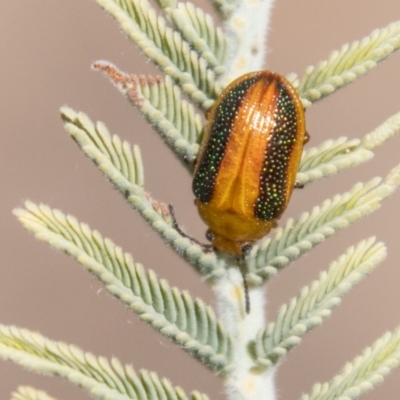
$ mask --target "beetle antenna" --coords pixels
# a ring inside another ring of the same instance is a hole
[[[248,285],[246,277],[246,266],[244,265],[243,258],[240,263],[240,267],[239,268],[242,276],[243,284],[245,299],[245,308],[246,314],[250,314],[250,309],[251,311],[249,292]]]

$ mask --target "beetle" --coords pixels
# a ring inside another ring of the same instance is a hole
[[[241,258],[252,243],[268,234],[276,225],[287,206],[296,183],[296,176],[304,145],[309,139],[305,126],[304,109],[296,89],[280,74],[265,70],[242,75],[225,88],[207,113],[207,122],[194,170],[193,189],[196,205],[201,218],[208,226],[207,236],[215,249]]]

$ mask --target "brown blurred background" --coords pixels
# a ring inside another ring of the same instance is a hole
[[[93,60],[108,59],[131,73],[157,73],[153,67],[93,0],[2,0],[0,6],[0,38],[1,204],[1,237],[0,322],[39,331],[49,338],[75,344],[98,355],[115,356],[125,363],[155,371],[188,391],[198,389],[208,394],[211,399],[224,399],[223,389],[218,379],[167,340],[154,332],[103,290],[102,285],[70,258],[36,241],[19,226],[10,211],[28,199],[46,204],[72,214],[112,239],[146,266],[153,269],[172,284],[185,289],[213,304],[212,293],[192,270],[166,247],[158,237],[139,218],[65,133],[59,117],[59,107],[66,104],[106,123],[110,130],[141,146],[145,167],[146,188],[155,198],[175,205],[178,219],[189,233],[202,240],[205,230],[193,205],[190,177],[138,114],[102,75],[89,69]],[[388,245],[389,256],[379,269],[356,287],[323,325],[306,336],[303,342],[284,362],[276,376],[280,400],[297,399],[317,381],[328,381],[349,360],[386,331],[395,329],[400,323],[400,224],[400,192],[384,202],[384,208],[330,239],[281,273],[268,284],[268,313],[273,320],[278,306],[296,294],[351,245],[374,234]],[[276,0],[269,39],[268,68],[286,74],[294,71],[301,74],[308,65],[316,63],[346,42],[361,38],[372,31],[400,18],[400,0],[337,0],[328,2]],[[311,147],[328,138],[341,136],[360,137],[400,110],[400,52],[363,78],[307,111]],[[371,162],[295,192],[286,217],[295,216],[337,193],[345,191],[358,181],[365,181],[376,175],[383,176],[400,161],[400,137],[395,137],[378,151]],[[38,376],[10,363],[0,362],[0,398],[5,399],[20,384],[34,385],[61,399],[88,399],[86,392],[61,379]],[[400,388],[400,370],[397,370],[377,389],[363,399],[398,399]]]

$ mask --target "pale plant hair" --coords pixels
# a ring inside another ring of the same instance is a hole
[[[309,331],[322,323],[340,303],[345,294],[379,265],[386,257],[386,246],[373,237],[354,245],[330,264],[328,269],[290,301],[279,308],[276,321],[266,324],[264,283],[303,254],[354,222],[380,208],[383,200],[394,192],[400,182],[400,166],[394,166],[385,178],[375,177],[327,200],[282,225],[274,233],[255,244],[245,260],[251,305],[250,315],[245,314],[242,276],[236,262],[229,256],[209,251],[177,230],[168,205],[152,198],[145,189],[143,164],[139,147],[131,144],[110,133],[102,122],[94,122],[85,114],[64,106],[60,111],[66,131],[129,203],[175,252],[194,268],[211,287],[216,295],[217,313],[201,299],[194,299],[187,291],[172,287],[114,243],[72,216],[47,206],[26,202],[25,208],[13,211],[23,226],[37,238],[75,258],[82,266],[103,282],[107,290],[153,328],[176,344],[223,380],[228,398],[238,400],[276,399],[274,376],[280,361]],[[108,61],[93,62],[93,69],[103,71],[152,126],[188,171],[192,172],[203,129],[202,111],[206,111],[229,82],[247,72],[263,69],[266,49],[265,41],[272,1],[214,0],[213,4],[222,21],[222,27],[218,27],[213,17],[194,5],[173,0],[157,0],[158,10],[146,0],[96,0],[118,23],[123,32],[164,72],[164,77],[139,76],[121,71]],[[24,329],[0,325],[0,357],[40,373],[60,376],[85,389],[95,398],[117,400],[148,399],[207,400],[207,395],[195,390],[190,395],[155,373],[122,365],[117,359],[108,360]],[[359,78],[400,47],[400,22],[395,22],[333,52],[326,60],[308,68],[302,76],[291,74],[288,78],[298,90],[305,108]],[[386,333],[329,382],[314,385],[309,394],[301,395],[301,400],[356,399],[379,384],[388,373],[400,363],[400,328],[391,333]],[[374,155],[374,150],[400,130],[399,113],[359,139],[336,138],[304,151],[297,178],[300,183],[307,184],[370,160]],[[19,387],[12,396],[12,400],[53,400],[45,392],[29,387]]]

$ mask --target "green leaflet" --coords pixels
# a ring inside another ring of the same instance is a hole
[[[341,372],[330,381],[322,384],[318,383],[314,385],[310,393],[302,395],[300,400],[327,400],[344,399],[353,400],[370,391],[375,387],[382,383],[384,377],[400,364],[400,329],[398,328],[393,332],[387,332],[370,347],[365,349],[363,353],[352,361],[344,366]]]
[[[255,351],[257,362],[264,367],[270,367],[274,365],[292,348],[300,343],[302,336],[310,330],[319,325],[330,315],[333,308],[340,304],[342,297],[348,292],[363,278],[379,265],[386,256],[386,249],[383,243],[374,243],[376,239],[372,238],[352,247],[343,255],[333,262],[328,270],[321,273],[320,278],[301,290],[299,295],[286,304],[281,306],[275,323],[270,323],[265,330],[259,331],[255,344]]]
[[[384,182],[380,184],[380,178],[376,178],[365,184],[360,183],[355,185],[349,192],[335,196],[331,199],[325,200],[321,205],[316,207],[310,212],[303,213],[295,223],[291,218],[284,227],[276,229],[274,236],[263,239],[260,243],[255,245],[247,258],[248,267],[250,272],[247,279],[254,284],[260,284],[265,280],[275,275],[283,268],[299,257],[337,232],[355,222],[379,208],[383,199],[391,195],[400,183],[399,173],[400,165],[390,172]]]
[[[173,247],[178,254],[186,260],[201,274],[208,277],[212,276],[217,277],[223,273],[225,263],[223,259],[218,259],[214,253],[205,253],[201,247],[187,238],[182,236],[178,231],[174,229],[171,217],[169,213],[167,205],[153,200],[144,190],[139,184],[143,182],[142,180],[133,182],[118,168],[109,154],[111,150],[103,148],[103,142],[98,136],[100,135],[95,126],[85,114],[76,112],[68,108],[64,108],[61,110],[65,125],[65,129],[72,137],[87,155],[98,167],[104,174],[127,199],[134,209],[136,209],[139,213],[165,241]]]
[[[400,21],[390,24],[384,28],[375,30],[368,36],[359,41],[344,45],[341,50],[333,52],[328,59],[319,63],[316,67],[310,66],[300,81],[298,88],[300,96],[303,100],[303,105],[307,107],[314,102],[327,96],[360,77],[376,66],[400,47]]]
[[[198,152],[202,129],[202,118],[195,110],[193,105],[182,98],[182,92],[180,88],[172,82],[173,81],[167,75],[164,80],[160,77],[138,77],[134,75],[129,75],[120,71],[114,66],[108,63],[99,61],[93,64],[93,68],[104,72],[124,95],[134,104],[139,111],[161,136],[166,143],[183,162],[183,164],[191,170],[193,162]]]
[[[344,169],[356,166],[371,159],[374,155],[373,152],[362,147],[359,139],[354,139],[350,140],[344,137],[339,137],[338,139],[328,140],[316,147],[304,151],[301,163],[297,175],[296,180],[300,183],[304,185],[315,181],[335,174]]]
[[[145,54],[149,58],[182,87],[185,92],[198,104],[204,109],[208,108],[221,90],[215,80],[215,74],[204,58],[200,57],[196,51],[192,50],[190,44],[183,38],[179,32],[172,29],[167,26],[165,18],[157,15],[155,11],[146,0],[95,0],[119,22],[121,28],[141,49]]]
[[[13,394],[11,400],[57,400],[46,393],[42,391],[36,389],[32,387],[26,386],[21,386],[17,388],[17,389]]]
[[[206,13],[201,9],[188,2],[175,2],[175,4],[166,4],[162,1],[158,1],[162,9],[169,17],[175,28],[180,31],[183,36],[198,53],[202,57],[203,57],[214,70],[216,74],[220,74],[224,72],[224,66],[221,64],[224,60],[228,40],[221,28],[215,26],[212,16]]]
[[[103,357],[97,357],[90,353],[84,352],[75,346],[53,341],[37,333],[22,329],[0,325],[0,358],[13,361],[20,365],[37,372],[63,377],[76,385],[84,388],[92,396],[100,399],[127,400],[162,400],[166,399],[175,400],[188,400],[188,398],[180,387],[173,387],[167,379],[161,379],[153,372],[142,370],[137,374],[131,366],[123,366],[115,357],[110,361]],[[207,396],[196,392],[191,395],[193,400],[208,400]],[[30,397],[20,397],[25,393],[32,393],[32,389],[23,389],[21,394],[16,400],[30,399]],[[52,400],[47,397],[41,397],[36,400]]]
[[[124,252],[111,241],[102,237],[99,232],[93,231],[85,224],[79,223],[73,216],[66,216],[57,210],[52,210],[48,207],[27,202],[26,209],[15,210],[15,214],[26,229],[35,235],[37,239],[47,242],[53,247],[66,253],[77,259],[80,264],[103,282],[109,292],[118,298],[142,319],[164,335],[187,351],[204,364],[214,371],[223,372],[229,368],[230,354],[232,346],[232,340],[223,327],[217,320],[212,309],[204,304],[200,299],[193,300],[187,291],[182,292],[175,288],[171,288],[165,280],[159,280],[153,271],[144,269],[140,264],[134,262],[131,256]]]
[[[110,135],[108,129],[102,122],[98,122],[95,126],[89,118],[83,113],[76,113],[71,109],[64,107],[61,110],[63,119],[66,124],[71,123],[75,123],[75,128],[81,130],[85,130],[87,141],[75,134],[74,138],[81,147],[84,147],[91,143],[101,151],[102,155],[110,161],[116,169],[126,178],[128,182],[138,187],[142,187],[144,183],[144,176],[143,167],[140,150],[138,146],[131,146],[127,141],[121,141],[117,135]]]
[[[400,112],[389,118],[377,128],[360,139],[354,139],[350,140],[344,137],[340,137],[334,140],[329,140],[316,147],[308,149],[304,151],[298,173],[296,178],[299,183],[306,184],[325,177],[335,174],[344,169],[358,165],[371,159],[374,155],[373,150],[381,145],[400,131]]]

